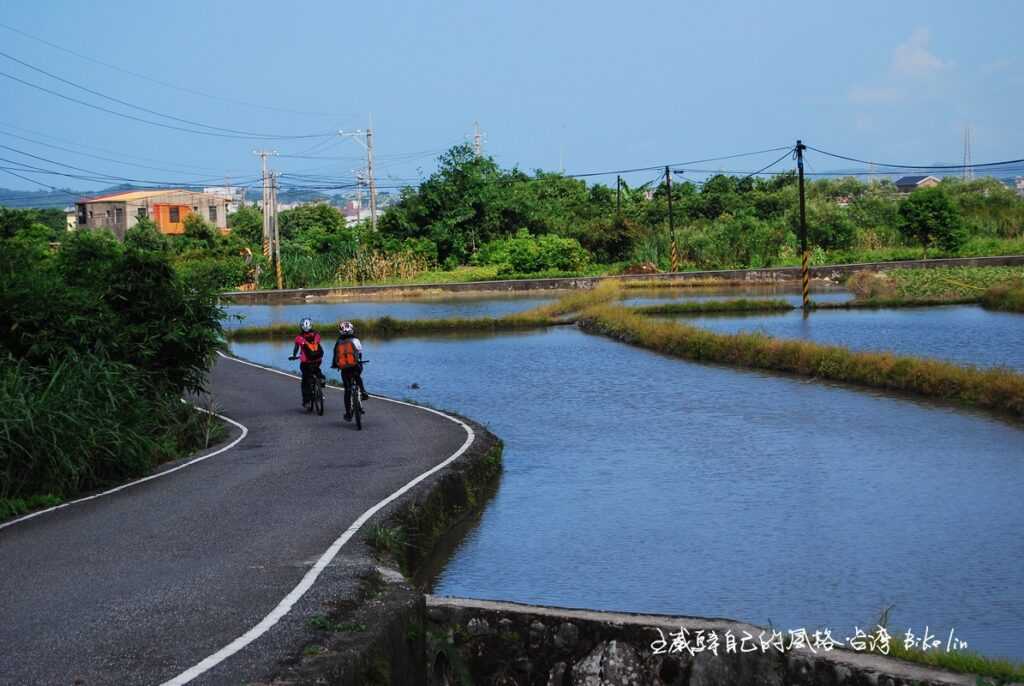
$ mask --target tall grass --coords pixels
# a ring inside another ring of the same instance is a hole
[[[210,416],[182,403],[175,393],[161,392],[142,370],[95,356],[70,353],[49,369],[36,368],[8,357],[0,369],[0,445],[0,520],[35,504],[45,504],[143,475],[155,465],[209,444],[223,432]]]
[[[1024,313],[1024,280],[1019,280],[994,286],[986,291],[981,297],[981,302],[985,308],[1013,312]]]
[[[842,347],[821,345],[804,341],[776,339],[762,334],[721,334],[677,323],[652,320],[619,307],[601,305],[582,313],[578,323],[584,330],[682,358],[760,369],[772,370],[857,385],[903,392],[976,406],[1009,415],[1019,420],[1024,418],[1024,375],[1007,369],[981,369],[956,365],[940,361],[886,353],[854,352]]]
[[[596,284],[593,288],[577,291],[567,295],[555,302],[532,309],[512,317],[539,318],[552,318],[562,316],[604,303],[620,300],[622,296],[622,290],[621,285],[613,281],[604,281]]]
[[[359,284],[391,280],[412,280],[429,269],[430,264],[426,257],[407,251],[391,253],[374,250],[361,250],[353,257],[343,262],[338,266],[336,276],[340,282]]]

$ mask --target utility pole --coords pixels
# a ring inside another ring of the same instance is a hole
[[[672,195],[671,172],[669,166],[665,166],[665,171],[666,185],[668,201],[668,208],[671,243],[670,262],[671,260],[671,271],[674,272],[678,271],[679,259],[674,221]]]
[[[478,121],[474,121],[474,151],[476,159],[480,159],[482,156],[482,136],[480,126]]]
[[[800,242],[800,246],[802,257],[801,267],[802,289],[802,306],[806,314],[810,306],[809,293],[809,253],[807,239],[805,191],[803,151],[807,148],[801,140],[797,140],[795,149],[798,167],[799,183]]]
[[[621,176],[617,174],[616,202],[616,213],[619,214],[621,213],[621,189],[622,183]]]
[[[253,153],[261,158],[261,174],[263,190],[261,207],[263,216],[262,251],[265,258],[270,259],[271,255],[272,239],[270,219],[270,177],[268,176],[267,161],[267,155],[278,155],[277,151],[259,150],[254,150]]]
[[[277,174],[271,171],[271,183],[272,185],[271,204],[274,250],[274,258],[276,274],[277,288],[283,290],[283,277],[281,261],[279,223],[278,221]]]
[[[350,137],[364,147],[367,153],[367,171],[370,199],[371,225],[374,231],[377,227],[377,198],[376,185],[373,167],[373,145],[372,114],[370,120],[370,126],[365,132],[365,141],[360,138],[364,133],[358,129],[352,132],[338,131],[338,135],[342,137]]]

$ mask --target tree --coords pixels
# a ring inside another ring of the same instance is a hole
[[[966,236],[963,230],[962,219],[959,209],[942,186],[915,190],[902,204],[899,211],[899,230],[906,239],[920,241],[926,257],[928,248],[933,244],[947,251],[955,251],[965,242]]]
[[[234,213],[228,216],[228,225],[234,235],[238,236],[247,243],[251,245],[262,245],[263,215],[260,209],[254,206],[244,206]]]
[[[281,212],[278,219],[282,241],[299,237],[302,233],[314,229],[319,229],[329,234],[339,232],[346,228],[346,221],[343,215],[335,208],[323,203],[304,205]]]
[[[216,239],[216,234],[215,227],[206,221],[200,214],[194,212],[188,214],[183,222],[184,226],[184,236],[195,242],[204,243],[209,247],[213,247]]]
[[[125,235],[125,245],[139,250],[161,252],[169,250],[170,244],[166,237],[161,233],[153,220],[148,217],[140,217],[134,226],[128,229]]]

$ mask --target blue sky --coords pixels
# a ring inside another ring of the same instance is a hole
[[[104,62],[223,99],[187,93],[93,63],[0,27],[0,50],[71,81],[164,114],[244,131],[302,134],[365,127],[372,112],[382,185],[433,170],[435,153],[466,139],[478,119],[486,133],[485,149],[503,165],[583,172],[662,164],[786,145],[799,138],[817,147],[867,159],[915,163],[960,162],[964,125],[974,128],[973,160],[979,162],[1024,157],[1024,53],[1019,38],[1024,2],[686,2],[379,2],[149,2],[104,0],[95,3],[17,0],[0,6],[0,22]],[[257,176],[256,147],[345,159],[277,159],[273,165],[284,171],[346,177],[360,165],[361,148],[354,142],[329,137],[268,142],[201,136],[146,125],[81,107],[0,76],[0,145],[115,176],[172,182]],[[103,101],[1,57],[0,72],[146,119],[156,117]],[[108,157],[176,170],[160,171],[89,158],[28,142],[25,138]],[[57,187],[94,188],[106,185],[22,171]],[[716,164],[723,169],[754,170],[777,154]],[[53,170],[59,167],[0,148],[0,156]],[[39,187],[0,172],[0,186],[27,190]],[[823,172],[843,165],[812,154],[808,164]]]

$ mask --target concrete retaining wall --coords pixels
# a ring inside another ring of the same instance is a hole
[[[728,620],[601,612],[426,596],[428,685],[445,686],[464,683],[527,686],[910,686],[976,686],[975,676],[957,674],[870,654],[841,650],[814,653],[807,649],[795,649],[782,653],[774,650],[726,653],[723,643],[716,655],[710,652],[665,651],[657,655],[651,643],[678,631],[685,627],[692,638],[697,630],[742,636],[745,631],[756,638],[763,628]]]
[[[298,303],[322,298],[341,299],[354,299],[380,297],[413,297],[428,294],[449,294],[486,292],[509,293],[543,290],[587,289],[604,280],[678,282],[684,286],[688,281],[713,279],[757,283],[768,283],[800,279],[800,267],[779,267],[762,269],[706,271],[596,277],[512,280],[443,284],[372,286],[227,292],[221,296],[227,302],[234,304],[273,304]],[[895,269],[949,267],[1012,266],[1024,265],[1024,255],[1011,256],[897,261],[823,266],[811,268],[811,277],[838,279],[857,271],[885,271]]]

